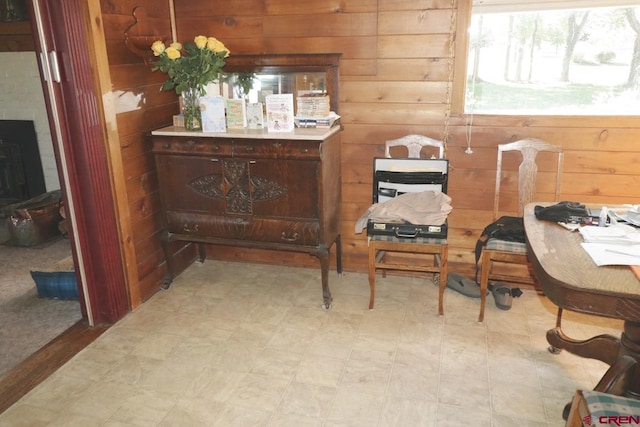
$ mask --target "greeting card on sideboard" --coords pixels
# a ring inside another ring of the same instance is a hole
[[[264,129],[264,117],[263,108],[264,108],[262,103],[248,103],[247,106],[247,127],[250,129]]]
[[[240,99],[227,99],[226,104],[227,112],[226,110],[227,124],[227,129],[242,129],[247,127],[246,104],[244,100]]]
[[[202,119],[202,126],[203,132],[226,132],[225,99],[221,96],[206,96],[200,98],[200,104]]]
[[[278,94],[274,95],[269,95],[265,97],[267,121],[267,128],[269,132],[290,132],[294,130],[294,119],[293,94]]]

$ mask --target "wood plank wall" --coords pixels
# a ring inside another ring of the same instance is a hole
[[[149,136],[150,131],[170,124],[173,116],[178,110],[176,93],[160,91],[160,87],[167,76],[159,72],[151,72],[151,65],[130,51],[125,44],[125,33],[134,22],[133,10],[138,6],[136,17],[142,17],[139,27],[128,30],[135,35],[160,35],[169,38],[171,34],[168,2],[155,0],[138,1],[126,0],[116,2],[100,0],[115,114],[115,123],[106,124],[117,128],[118,141],[109,142],[119,144],[123,175],[114,177],[116,197],[126,208],[120,210],[123,247],[129,282],[129,293],[133,309],[156,291],[165,274],[164,259],[160,243],[159,199],[157,193],[157,180]],[[122,211],[129,213],[123,216]]]
[[[383,155],[384,141],[415,132],[442,140],[449,95],[461,93],[460,86],[449,87],[449,47],[452,7],[452,0],[317,0],[310,2],[291,0],[250,0],[224,1],[180,0],[175,2],[178,41],[186,41],[199,34],[218,37],[233,53],[342,53],[340,72],[340,112],[344,129],[342,136],[342,207],[343,264],[346,271],[366,272],[366,236],[354,233],[354,223],[371,203],[372,158]],[[449,220],[450,264],[453,271],[472,272],[474,263],[473,247],[482,228],[491,221],[497,144],[529,137],[540,138],[565,148],[562,199],[601,203],[640,203],[640,121],[636,118],[467,116],[455,113],[451,119],[447,155],[451,165],[449,191],[454,209]],[[135,260],[143,296],[154,290],[163,273],[158,231],[156,180],[148,142],[144,137],[148,131],[168,123],[176,109],[175,94],[158,92],[162,76],[150,72],[140,59],[129,53],[123,45],[123,32],[131,21],[131,11],[135,5],[144,5],[155,26],[170,35],[167,2],[154,0],[114,2],[101,0],[114,90],[139,100],[138,108],[118,112],[118,124],[135,247]],[[220,251],[210,247],[209,255],[221,259],[266,262],[318,267],[317,259],[304,254],[281,254],[267,251],[240,249]],[[504,176],[507,198],[505,213],[515,213],[516,162],[510,159],[508,172]],[[547,198],[551,192],[549,184],[554,179],[550,160],[542,157],[540,199]],[[460,0],[453,17],[464,17],[468,11],[470,0]],[[474,154],[464,154],[469,142]],[[455,61],[466,61],[465,55],[458,55]],[[458,43],[463,42],[463,34],[457,34]]]

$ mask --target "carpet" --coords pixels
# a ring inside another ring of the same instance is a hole
[[[29,270],[46,270],[56,263],[70,256],[71,249],[69,240],[61,236],[31,247],[16,247],[8,244],[8,234],[4,218],[0,218],[3,222],[0,226],[0,275],[0,377],[4,376],[11,369],[81,319],[80,303],[76,300],[59,300],[40,298]]]

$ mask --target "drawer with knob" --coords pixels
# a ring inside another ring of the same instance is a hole
[[[230,156],[232,153],[232,141],[224,139],[215,139],[203,137],[154,137],[153,152],[159,154],[188,154],[192,155],[196,154]]]
[[[240,157],[280,158],[293,159],[318,159],[320,156],[320,142],[316,141],[277,140],[249,140],[235,139],[233,142],[233,157]]]
[[[319,221],[312,220],[306,221],[299,221],[287,219],[279,219],[240,215],[221,215],[199,214],[175,211],[167,211],[166,215],[167,223],[167,231],[174,234],[186,236],[192,235],[201,238],[212,238],[242,240],[280,244],[310,246],[319,245]]]

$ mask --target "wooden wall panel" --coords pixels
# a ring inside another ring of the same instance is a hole
[[[343,245],[345,270],[366,271],[367,252],[365,235],[354,233],[354,223],[371,204],[373,158],[383,155],[384,141],[415,133],[441,139],[444,135],[448,93],[460,93],[460,88],[450,86],[449,50],[452,0],[322,0],[311,2],[291,0],[251,0],[225,1],[179,0],[175,5],[179,41],[187,41],[200,34],[217,36],[233,53],[341,53],[340,78],[340,112],[344,129],[341,138],[342,143]],[[640,119],[633,117],[581,117],[470,115],[454,115],[450,117],[447,156],[450,161],[449,191],[454,209],[449,218],[450,265],[453,271],[474,272],[474,244],[484,226],[491,221],[497,144],[533,136],[564,147],[565,158],[561,199],[600,203],[639,203],[640,196]],[[119,100],[118,124],[125,169],[125,185],[135,230],[136,261],[140,275],[138,285],[146,299],[163,278],[164,265],[159,249],[156,182],[150,147],[142,138],[151,130],[171,122],[171,116],[177,111],[176,94],[157,91],[164,78],[125,48],[122,33],[131,20],[131,10],[138,5],[145,6],[153,21],[152,27],[169,28],[167,1],[155,0],[114,2],[103,0],[103,14],[114,93],[140,101],[131,111],[127,99]],[[307,255],[210,246],[207,251],[212,258],[318,267],[317,259]],[[515,211],[515,160],[505,160],[508,171],[504,174],[505,211]],[[553,166],[550,160],[542,158],[539,191],[541,198],[550,197]],[[191,247],[179,252],[180,265],[187,266],[194,255]],[[468,7],[468,0],[460,0],[460,8]],[[464,154],[469,144],[474,153]]]
[[[429,33],[433,34],[440,33],[449,34],[451,22],[451,14],[450,10],[443,9],[441,10],[422,10],[418,13],[414,10],[398,11],[388,12],[382,11],[378,13],[379,27],[379,34],[383,35],[400,34],[424,34]]]
[[[421,103],[440,103],[446,92],[447,86],[446,82],[428,82],[420,81],[416,82],[402,81],[380,81],[372,88],[370,83],[365,81],[344,81],[340,88],[340,96],[342,101],[347,102],[390,102],[414,104]]]
[[[377,12],[377,0],[351,0],[347,1],[341,0],[321,0],[310,2],[293,2],[290,0],[265,0],[265,15],[312,15],[331,13],[350,13]]]
[[[231,17],[228,19],[233,19],[237,16],[262,16],[264,5],[262,0],[236,0],[232,1],[220,0],[211,0],[207,1],[197,0],[180,0],[174,2],[176,16],[181,17],[181,21],[192,17],[203,17],[226,16]]]
[[[378,54],[380,58],[447,58],[449,50],[449,38],[448,34],[430,34],[422,35],[399,35],[379,36]]]
[[[246,39],[256,39],[259,41],[262,37],[262,18],[251,16],[240,16],[230,19],[225,16],[227,15],[209,17],[199,14],[195,14],[188,19],[182,20],[177,23],[178,39],[181,42],[192,41],[194,37],[200,35],[213,36],[219,39],[228,46],[233,54],[234,49],[225,42],[234,35],[241,34],[241,38]]]
[[[151,0],[113,2],[102,0],[101,8],[112,88],[111,99],[116,116],[115,125],[118,133],[123,175],[114,177],[116,191],[124,192],[128,205],[128,215],[119,219],[127,223],[132,235],[121,236],[123,240],[133,242],[133,253],[125,252],[125,265],[132,269],[137,280],[129,277],[130,296],[137,296],[130,301],[133,309],[156,291],[164,274],[164,262],[161,251],[159,238],[160,222],[154,159],[151,153],[151,144],[146,135],[152,130],[171,123],[173,114],[178,110],[176,93],[172,92],[161,92],[160,87],[166,78],[164,74],[151,72],[151,66],[126,48],[124,33],[134,21],[133,8],[140,6],[146,13],[146,20],[137,25],[151,34],[137,34],[162,37],[170,34],[170,26],[168,2]]]
[[[452,0],[415,0],[411,1],[401,0],[379,0],[378,5],[379,11],[404,10],[411,10],[416,11],[438,9],[447,9],[452,7]]]
[[[377,20],[376,13],[356,14],[341,13],[337,14],[333,14],[315,15],[296,15],[293,19],[290,15],[274,16],[265,16],[263,25],[264,37],[303,37],[313,34],[314,37],[347,37],[370,36],[376,34]]]

